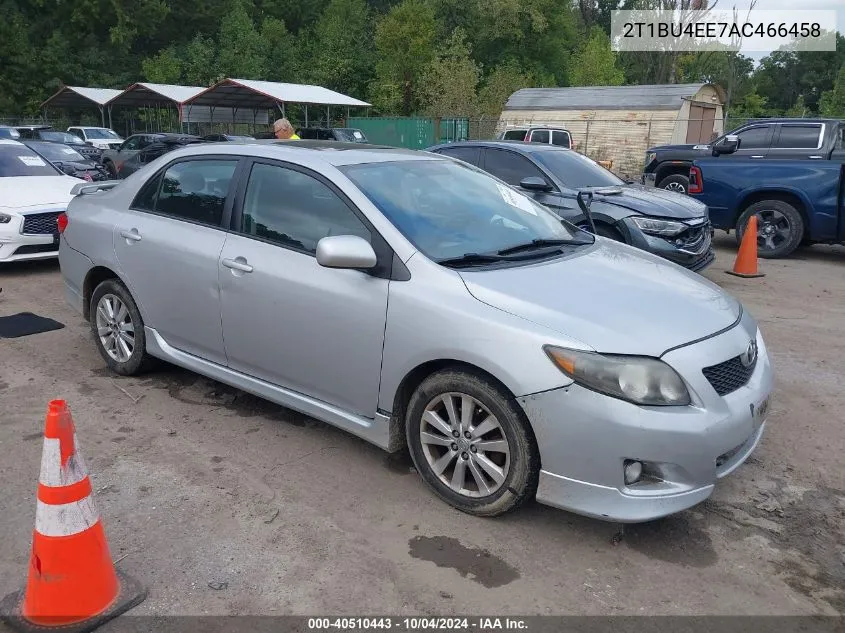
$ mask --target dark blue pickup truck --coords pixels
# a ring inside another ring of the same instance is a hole
[[[767,157],[762,160],[733,161],[724,159],[724,155],[732,154],[740,148],[743,139],[729,134],[712,147],[713,156],[695,159],[690,169],[689,194],[709,207],[711,223],[714,227],[728,231],[736,229],[737,240],[741,241],[744,229],[752,213],[758,217],[758,252],[761,257],[774,258],[787,256],[802,244],[825,243],[845,243],[845,121],[827,120],[822,126],[822,133],[814,147],[796,148],[789,157]]]

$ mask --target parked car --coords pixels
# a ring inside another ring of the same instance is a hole
[[[742,240],[747,223],[752,215],[757,216],[757,239],[759,256],[766,258],[786,257],[802,244],[825,243],[845,243],[845,209],[843,165],[845,161],[845,122],[825,122],[825,135],[816,159],[799,158],[761,161],[738,168],[736,163],[723,157],[741,150],[743,141],[740,136],[729,136],[714,148],[720,157],[695,160],[690,171],[689,195],[709,205],[713,225],[727,231],[735,229],[738,242]],[[788,129],[784,125],[781,134]]]
[[[524,127],[514,127],[505,129],[496,136],[497,140],[516,141],[555,145],[571,149],[576,148],[570,131],[564,128],[559,127],[541,126],[526,126]]]
[[[119,146],[123,143],[123,138],[113,130],[109,128],[101,127],[73,126],[67,128],[67,132],[78,137],[87,143],[101,150],[113,149]]]
[[[502,514],[534,496],[544,503],[607,520],[639,522],[681,511],[708,498],[718,479],[734,471],[754,450],[764,430],[773,373],[756,320],[736,300],[705,279],[650,254],[579,230],[530,198],[477,169],[436,154],[352,144],[304,141],[293,143],[192,145],[167,154],[125,182],[79,184],[63,222],[60,259],[67,300],[90,321],[96,346],[109,368],[121,375],[137,374],[154,356],[324,420],[393,452],[407,444],[418,472],[437,496],[464,512],[487,516]]]
[[[210,134],[202,137],[203,140],[213,142],[242,142],[254,140],[254,136],[244,135],[216,134]]]
[[[118,174],[119,178],[125,178],[134,173],[149,163],[169,152],[189,144],[203,143],[208,141],[198,137],[182,135],[161,135],[159,138],[131,156],[123,162]]]
[[[739,161],[755,161],[767,159],[797,159],[822,160],[828,158],[835,145],[840,122],[834,119],[814,119],[772,118],[751,121],[708,144],[666,145],[652,148],[647,151],[644,172],[644,182],[650,181],[658,187],[684,193],[689,189],[689,170],[694,160],[711,157],[730,162]],[[731,152],[718,151],[729,135],[738,137],[742,145],[735,151]]]
[[[0,262],[5,262],[56,257],[59,246],[59,237],[57,219],[65,210],[72,197],[71,190],[75,184],[84,184],[79,180],[64,174],[30,148],[19,142],[7,139],[0,139]]]
[[[102,162],[112,179],[120,178],[125,163],[134,157],[140,152],[155,143],[163,140],[186,139],[201,141],[199,137],[189,135],[166,133],[142,133],[129,136],[118,148],[103,151]],[[130,169],[135,170],[139,169],[141,165],[147,162],[141,157],[130,165]],[[153,152],[165,149],[158,146],[153,148]]]
[[[51,163],[65,174],[87,181],[101,181],[108,180],[108,175],[102,166],[95,162],[86,158],[80,154],[71,146],[59,143],[27,140],[25,144]]]
[[[369,142],[362,130],[355,128],[333,128],[308,127],[298,129],[296,132],[301,139],[324,140],[332,140],[341,142],[360,143],[367,143]]]
[[[8,126],[4,125],[0,125],[0,138],[13,139],[20,139],[20,133],[13,127]]]
[[[75,135],[69,133],[56,130],[49,126],[23,126],[16,128],[20,135],[20,140],[39,140],[47,142],[59,143],[68,145],[87,159],[99,163],[102,155],[103,151],[88,144]]]
[[[549,145],[517,142],[472,141],[433,146],[429,151],[460,159],[486,171],[550,208],[557,215],[577,225],[588,228],[587,219],[577,203],[578,190],[590,190],[594,196],[591,209],[597,234],[641,248],[696,271],[704,269],[713,262],[712,234],[706,206],[685,196],[625,182],[587,157],[571,150]]]

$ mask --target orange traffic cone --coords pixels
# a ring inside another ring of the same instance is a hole
[[[91,630],[142,602],[146,596],[146,590],[136,581],[116,570],[112,562],[103,526],[94,503],[92,487],[80,452],[72,418],[64,400],[50,401],[47,417],[37,498],[36,518],[27,584],[23,591],[6,596],[0,604],[0,617],[15,630],[30,632],[50,630],[78,633]]]
[[[748,221],[735,262],[733,269],[725,272],[729,274],[745,278],[753,278],[765,276],[763,273],[758,272],[757,233],[757,216],[752,214]]]

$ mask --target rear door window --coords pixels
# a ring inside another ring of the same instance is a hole
[[[781,149],[816,149],[820,147],[821,125],[801,125],[783,124],[781,126],[780,135],[776,144],[774,147]]]

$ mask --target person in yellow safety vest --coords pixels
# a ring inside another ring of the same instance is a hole
[[[273,127],[274,134],[277,139],[284,140],[299,140],[300,138],[294,131],[293,126],[287,118],[282,118],[275,121]]]

